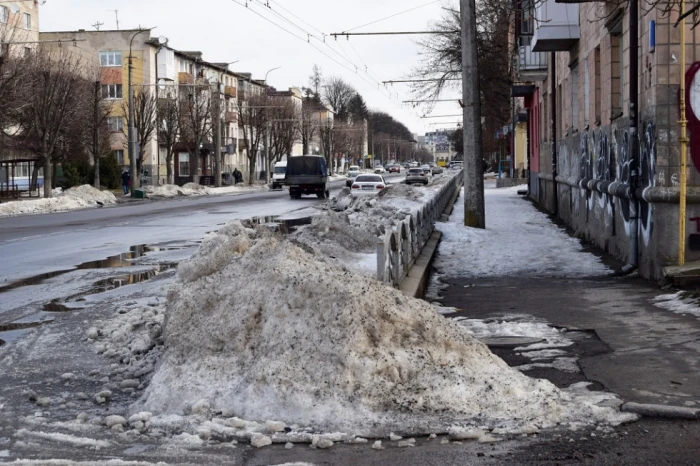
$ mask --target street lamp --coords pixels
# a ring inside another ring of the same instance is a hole
[[[277,70],[281,68],[281,66],[273,68],[269,70],[268,70],[265,76],[264,82],[265,86],[267,81],[267,76],[268,76],[270,72]]]
[[[149,32],[155,28],[141,29],[131,37],[129,50],[128,65],[128,90],[129,94],[128,98],[129,116],[128,139],[128,146],[130,162],[131,190],[131,197],[133,198],[135,194],[134,186],[138,185],[139,177],[137,170],[136,156],[134,135],[135,131],[134,122],[133,92],[132,83],[132,73],[133,69],[132,58],[132,49],[134,40],[140,33]]]

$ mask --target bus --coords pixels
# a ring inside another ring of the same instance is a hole
[[[448,157],[441,157],[443,156],[437,158],[437,160],[436,165],[443,168],[447,167],[448,163]]]

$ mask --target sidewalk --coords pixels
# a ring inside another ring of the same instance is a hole
[[[487,183],[486,198],[487,230],[464,229],[463,210],[459,201],[449,222],[438,225],[444,236],[434,265],[436,274],[426,299],[439,302],[442,306],[456,308],[456,312],[446,314],[469,328],[480,338],[489,342],[493,351],[511,365],[534,377],[545,378],[562,387],[578,382],[591,382],[588,388],[615,392],[626,402],[661,404],[700,409],[700,321],[697,307],[683,304],[675,297],[639,278],[618,278],[611,276],[612,269],[603,263],[611,261],[596,256],[554,224],[525,198],[516,194],[517,188],[495,189]],[[499,344],[505,336],[532,337],[542,341],[526,346]],[[661,295],[666,295],[655,305],[655,298]]]

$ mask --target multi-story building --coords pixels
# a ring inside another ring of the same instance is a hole
[[[442,162],[439,164],[447,163],[453,157],[454,153],[453,145],[451,142],[451,134],[458,129],[438,129],[434,131],[426,133],[424,142],[426,147],[431,153],[433,156],[433,162],[435,163]]]
[[[236,153],[236,144],[238,137],[237,112],[237,86],[240,75],[229,70],[227,64],[211,63],[204,60],[202,52],[186,52],[173,49],[163,40],[151,37],[147,31],[139,30],[94,31],[41,32],[40,38],[48,43],[60,40],[78,39],[74,46],[75,52],[83,55],[86,63],[97,68],[104,98],[111,108],[108,126],[112,134],[112,146],[118,163],[127,168],[131,161],[127,142],[129,79],[129,57],[131,57],[131,81],[134,93],[146,91],[160,98],[178,98],[181,92],[186,92],[194,86],[207,89],[208,98],[216,98],[221,112],[222,150],[222,173],[230,172],[240,161]],[[166,175],[167,171],[164,148],[159,145],[157,131],[154,131],[141,155],[143,183],[162,184],[167,182]],[[194,149],[181,141],[177,146],[173,162],[174,182],[180,185],[192,180],[195,174],[192,172]],[[201,183],[213,184],[215,162],[211,120],[209,120],[209,135],[199,151],[198,176]],[[210,102],[211,109],[216,104]]]
[[[0,3],[0,57],[10,53],[15,54],[26,54],[37,47],[37,43],[39,39],[39,9],[38,0],[23,0],[25,1],[5,2]]]
[[[687,228],[685,256],[690,260],[700,259],[700,199],[693,188],[689,192],[687,218],[679,218],[680,134],[679,88],[682,79],[691,85],[700,66],[700,29],[692,29],[692,19],[678,23],[678,4],[669,4],[675,11],[664,12],[661,6],[643,8],[635,2],[558,3],[554,0],[515,0],[516,10],[524,12],[515,21],[514,54],[516,61],[513,95],[521,98],[527,114],[530,195],[540,204],[559,216],[581,235],[640,270],[646,277],[659,278],[664,266],[677,263],[680,220]],[[696,91],[691,90],[687,115],[690,122],[690,154],[687,171],[689,187],[700,185],[700,121],[692,104]],[[685,27],[688,40],[686,48],[687,68],[680,70],[680,27]]]

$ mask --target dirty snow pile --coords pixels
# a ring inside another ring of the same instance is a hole
[[[440,249],[435,265],[440,274],[452,276],[471,277],[527,276],[534,277],[579,277],[608,275],[612,271],[596,256],[584,251],[580,241],[571,237],[516,192],[526,186],[485,190],[486,218],[486,229],[464,228],[464,210],[459,204],[464,198],[464,191],[448,223],[440,223],[437,228],[443,233]]]
[[[46,213],[72,210],[114,204],[117,202],[116,198],[110,191],[101,191],[89,185],[83,185],[60,192],[54,191],[56,197],[28,200],[14,201],[0,204],[0,216],[9,216],[25,214]]]
[[[256,184],[251,186],[240,184],[241,185],[218,187],[209,187],[194,183],[189,183],[180,186],[169,184],[158,186],[150,186],[146,188],[147,197],[158,198],[184,197],[242,193],[257,191],[267,188],[263,185]]]
[[[234,429],[246,426],[242,419],[258,421],[283,438],[284,432],[269,426],[270,419],[291,427],[290,437],[297,429],[315,432],[341,432],[367,436],[384,436],[393,431],[415,434],[484,427],[497,428],[499,432],[531,432],[563,422],[619,422],[631,418],[562,392],[548,381],[532,379],[507,366],[460,325],[439,315],[428,303],[408,297],[375,281],[331,264],[304,248],[262,229],[252,230],[235,221],[205,238],[197,253],[178,267],[179,284],[169,296],[164,327],[165,352],[142,399],[132,407],[132,413],[151,412],[153,425],[184,416],[200,419],[217,413],[227,419],[215,419],[208,423]]]

